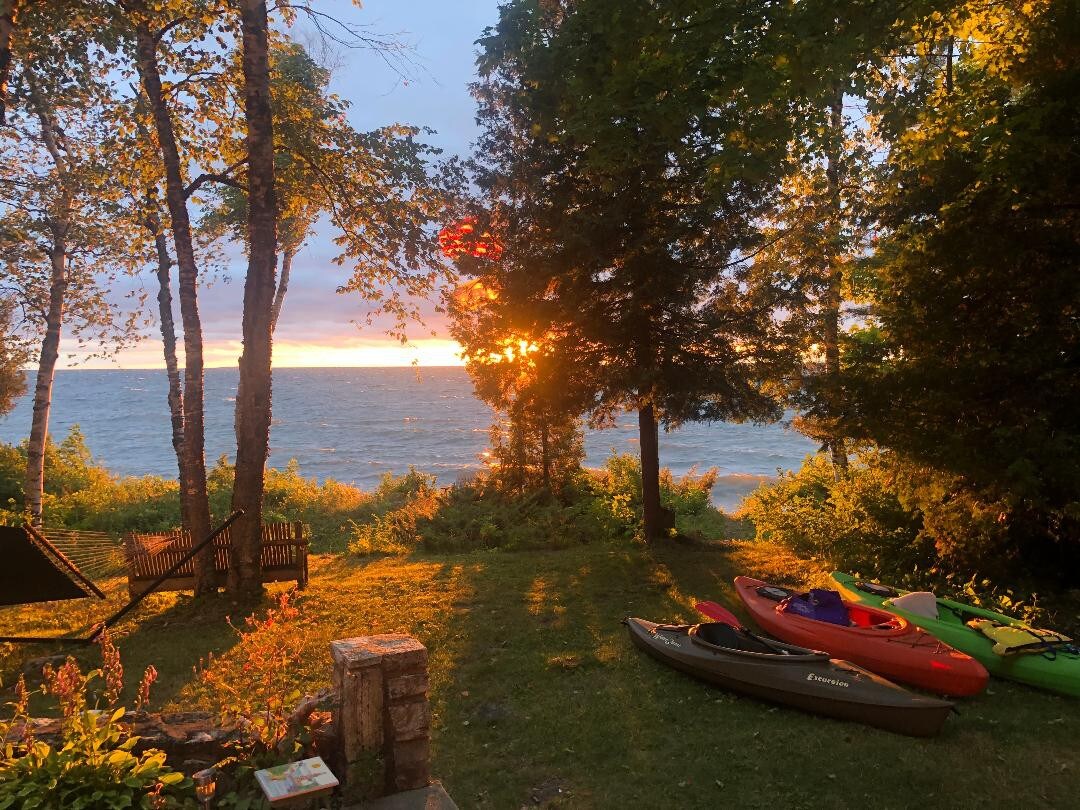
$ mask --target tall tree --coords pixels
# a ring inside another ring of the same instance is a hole
[[[131,269],[139,252],[138,239],[112,221],[118,190],[111,180],[101,148],[104,123],[100,114],[101,101],[108,93],[104,79],[110,64],[87,51],[94,20],[81,8],[52,8],[41,5],[25,11],[23,35],[12,50],[12,105],[7,112],[9,125],[0,135],[5,170],[0,177],[0,237],[4,242],[5,285],[16,297],[27,333],[40,336],[24,485],[25,507],[33,524],[42,523],[44,473],[53,385],[68,309],[77,314],[72,333],[76,338],[104,339],[95,353],[103,354],[132,336],[135,321],[122,315],[118,306],[107,301],[105,292],[117,272]]]
[[[275,128],[275,179],[281,264],[271,319],[276,329],[285,297],[293,259],[303,246],[319,216],[327,216],[336,232],[335,241],[341,250],[334,263],[354,265],[352,274],[340,291],[356,294],[393,315],[397,333],[418,314],[408,303],[430,294],[443,266],[432,238],[434,228],[460,192],[460,169],[455,161],[439,161],[439,151],[418,139],[424,132],[416,127],[394,123],[369,132],[357,132],[348,119],[349,103],[329,92],[330,71],[316,62],[300,44],[286,40],[271,42],[271,97]],[[201,225],[207,233],[236,238],[247,246],[247,196],[243,186],[219,186]],[[226,161],[243,160],[245,143],[237,141],[222,145]]]
[[[751,288],[743,256],[754,248],[754,221],[777,178],[789,132],[781,109],[768,103],[771,77],[760,34],[768,19],[769,4],[718,8],[712,3],[659,4],[608,0],[539,4],[523,1],[504,4],[497,27],[481,40],[480,81],[476,88],[484,131],[480,141],[478,180],[506,253],[492,273],[507,324],[545,344],[586,395],[577,406],[600,423],[620,409],[637,410],[642,468],[644,533],[659,538],[671,524],[660,508],[658,426],[697,420],[777,418],[780,406],[766,387],[787,359],[773,315],[777,303],[768,284]]]
[[[798,106],[805,121],[816,124],[790,142],[789,169],[763,230],[764,245],[753,258],[755,274],[762,274],[762,282],[777,285],[785,294],[784,325],[800,347],[802,373],[791,378],[792,402],[801,412],[794,423],[798,430],[819,441],[831,457],[835,475],[847,468],[843,415],[844,371],[841,358],[846,339],[845,317],[858,324],[867,316],[867,295],[862,277],[865,256],[869,251],[870,221],[866,188],[871,165],[867,133],[845,117],[842,84],[825,89],[829,98],[806,98]]]
[[[32,108],[38,120],[41,141],[49,154],[58,192],[51,208],[44,216],[51,238],[48,254],[51,269],[44,338],[41,345],[35,382],[33,416],[27,447],[27,464],[24,488],[27,509],[32,524],[40,526],[42,521],[42,496],[44,489],[44,459],[56,364],[59,352],[65,300],[68,284],[68,235],[72,227],[72,213],[77,182],[68,163],[68,156],[72,154],[52,107],[36,83],[31,70],[27,70],[24,75]]]
[[[125,0],[122,4],[129,29],[134,61],[152,123],[178,270],[178,289],[183,335],[185,365],[182,392],[183,416],[183,451],[179,464],[183,515],[194,537],[208,536],[211,524],[205,462],[203,338],[197,291],[199,278],[188,200],[206,180],[227,180],[228,170],[205,172],[189,183],[184,180],[191,156],[177,139],[178,119],[171,106],[178,104],[177,87],[199,76],[221,70],[222,56],[205,44],[211,33],[208,23],[220,9],[211,4],[193,18],[188,15],[190,9],[163,7],[151,9],[143,0]],[[186,79],[164,88],[159,59],[159,47],[174,42],[173,52],[182,51],[178,68],[186,73]],[[194,559],[195,590],[198,595],[216,587],[212,550],[207,549]]]
[[[12,62],[12,41],[16,31],[21,0],[0,0],[0,126],[4,126],[6,122],[7,98],[7,86],[10,74]]]
[[[260,556],[262,501],[266,460],[269,453],[272,381],[272,316],[276,282],[277,218],[273,126],[270,90],[270,38],[265,0],[239,0],[242,39],[242,61],[247,154],[248,266],[244,289],[243,342],[237,397],[236,421],[237,451],[232,506],[246,513],[233,527],[229,589],[239,594],[252,594],[261,591]]]
[[[942,8],[911,27],[909,56],[886,65],[873,110],[888,148],[879,186],[882,232],[877,251],[879,343],[872,346],[874,363],[862,363],[852,384],[850,428],[932,467],[960,476],[989,502],[1003,498],[1012,506],[999,515],[1032,565],[1039,559],[1061,572],[1074,571],[1080,548],[1077,493],[1080,489],[1080,423],[1075,402],[1080,394],[1080,333],[1076,302],[1080,301],[1080,152],[1080,109],[1071,101],[1080,95],[1080,10],[1075,3],[1046,0],[1034,3],[963,3]]]
[[[491,450],[488,458],[493,478],[502,490],[519,494],[535,489],[558,495],[573,479],[585,455],[582,425],[577,410],[582,397],[551,352],[555,345],[520,333],[514,334],[500,318],[501,308],[493,305],[500,293],[479,280],[469,280],[447,294],[447,308],[451,319],[450,334],[463,346],[463,356],[477,396],[506,418],[498,418],[491,428]],[[485,258],[502,250],[493,251],[482,241],[472,246],[472,258]],[[501,344],[503,350],[494,353],[490,347]]]

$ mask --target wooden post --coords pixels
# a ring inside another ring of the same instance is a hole
[[[377,791],[389,793],[425,787],[430,783],[430,713],[427,697],[427,649],[414,638],[400,634],[386,634],[335,641],[330,644],[334,668],[333,681],[340,699],[335,719],[338,749],[336,758],[350,789],[374,786]]]

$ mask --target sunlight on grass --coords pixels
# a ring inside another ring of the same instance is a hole
[[[995,680],[989,694],[965,701],[940,738],[916,742],[872,729],[780,709],[703,685],[640,654],[630,645],[620,619],[630,614],[661,621],[694,621],[693,601],[713,598],[740,612],[730,582],[740,572],[795,585],[818,576],[816,567],[767,544],[739,542],[708,548],[669,544],[579,547],[557,551],[376,558],[365,561],[334,555],[313,556],[311,587],[297,599],[302,615],[270,633],[299,639],[297,656],[288,668],[286,686],[310,693],[330,683],[329,641],[369,633],[406,632],[428,646],[433,730],[433,769],[461,806],[484,809],[529,806],[535,788],[557,784],[567,807],[712,807],[729,802],[791,807],[849,806],[871,800],[879,807],[901,807],[914,795],[940,806],[987,806],[1037,780],[1050,805],[1067,806],[1080,788],[1073,765],[1080,757],[1080,743],[1067,721],[1074,710],[1071,701]],[[138,610],[119,641],[130,678],[151,662],[161,671],[155,705],[171,709],[214,708],[214,697],[193,678],[192,666],[213,651],[216,674],[241,690],[252,675],[242,671],[244,653],[225,617],[237,622],[247,613],[223,598],[198,605],[185,596],[171,595]],[[987,762],[1009,761],[1010,767],[974,774],[954,765],[974,757]],[[96,649],[79,653],[95,664]],[[797,758],[775,755],[795,747]]]

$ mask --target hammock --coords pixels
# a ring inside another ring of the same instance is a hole
[[[207,537],[190,549],[172,566],[137,595],[130,599],[123,593],[126,580],[123,544],[119,539],[102,532],[52,531],[47,536],[31,527],[0,527],[0,607],[23,606],[18,613],[5,617],[0,610],[0,643],[92,643],[171,576],[244,513],[238,509]],[[35,608],[25,606],[88,597],[106,600],[103,607],[85,610],[75,607],[52,608],[48,606]],[[11,625],[23,632],[60,629],[62,635],[6,635]],[[101,614],[116,609],[106,618]]]
[[[31,526],[19,527],[2,526],[0,530],[0,606],[22,605],[43,602],[94,597],[105,599],[105,594],[70,560],[46,538]]]

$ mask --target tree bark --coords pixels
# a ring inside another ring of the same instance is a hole
[[[151,209],[147,217],[147,226],[154,238],[158,263],[156,274],[159,286],[157,299],[164,357],[168,383],[167,401],[170,413],[172,443],[177,459],[180,480],[186,479],[184,453],[184,417],[181,381],[176,350],[177,345],[172,307],[171,280],[172,259],[168,251],[167,241],[155,212]],[[182,497],[181,502],[183,522],[187,524],[185,504]]]
[[[951,94],[953,90],[953,56],[954,38],[950,35],[947,39],[946,70],[946,93]]]
[[[295,248],[287,247],[282,250],[282,262],[280,276],[277,282],[277,286],[272,307],[271,320],[271,333],[275,332],[277,324],[287,290],[291,272],[291,265],[295,252]]]
[[[0,126],[4,126],[6,122],[7,96],[7,85],[12,62],[12,41],[16,28],[20,4],[19,0],[0,0]]]
[[[164,99],[157,60],[156,40],[145,18],[145,8],[141,2],[129,2],[125,7],[136,12],[135,26],[137,67],[153,116],[165,174],[166,200],[170,215],[174,247],[179,270],[178,287],[181,317],[184,332],[185,366],[182,397],[184,426],[183,461],[181,468],[181,497],[188,530],[196,540],[209,535],[211,522],[207,489],[204,440],[203,343],[197,297],[198,272],[196,265],[182,169],[172,118]],[[193,562],[196,596],[216,589],[213,549],[208,548],[195,557]]]
[[[663,524],[659,485],[659,461],[658,426],[652,402],[639,408],[638,415],[641,468],[643,522],[643,530],[646,541],[663,537]]]
[[[51,398],[60,344],[68,277],[67,235],[70,229],[73,200],[73,183],[65,154],[71,154],[66,148],[61,152],[63,136],[45,96],[39,91],[32,75],[27,71],[26,76],[31,102],[39,121],[42,139],[54,166],[59,194],[55,210],[46,216],[51,236],[49,255],[51,270],[45,333],[42,342],[35,385],[31,431],[28,439],[24,489],[25,506],[33,526],[41,526],[44,483],[44,459],[51,405]]]
[[[248,224],[249,262],[244,291],[243,333],[244,348],[240,361],[236,422],[237,442],[236,466],[232,508],[245,510],[243,518],[233,525],[229,591],[241,596],[255,595],[262,591],[260,557],[262,513],[265,467],[269,451],[272,384],[272,312],[275,293],[275,272],[277,243],[273,127],[270,97],[269,44],[267,12],[265,0],[240,0],[245,113],[247,124],[248,180]]]
[[[839,431],[840,388],[839,331],[842,296],[841,236],[842,218],[840,184],[840,168],[843,139],[843,87],[838,85],[830,105],[830,127],[826,159],[826,173],[829,213],[825,261],[827,277],[823,316],[823,341],[825,353],[825,378],[827,417],[829,436],[826,445],[829,450],[835,474],[840,475],[847,469],[848,461],[844,438]]]

